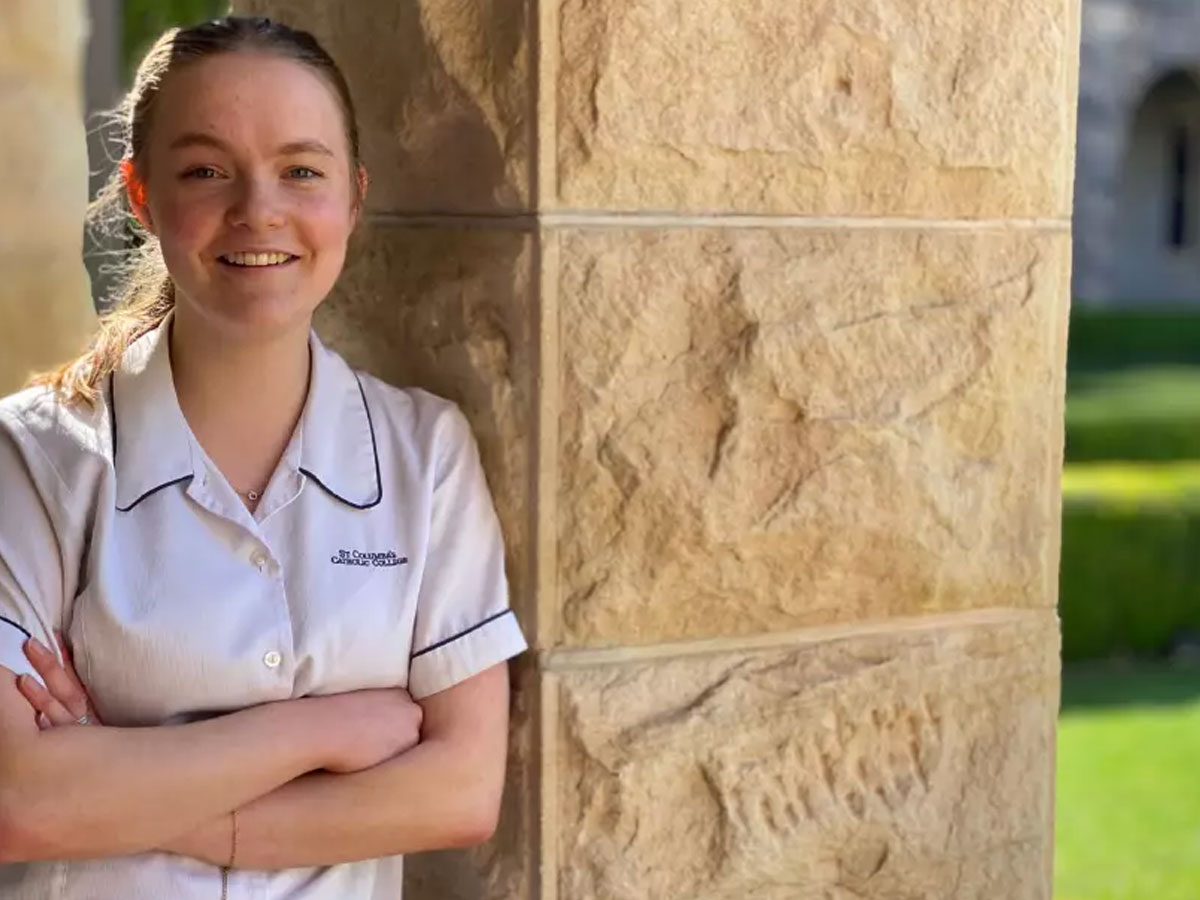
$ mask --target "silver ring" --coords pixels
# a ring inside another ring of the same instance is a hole
[[[86,725],[90,724],[90,719],[86,713],[74,722],[77,725]]]

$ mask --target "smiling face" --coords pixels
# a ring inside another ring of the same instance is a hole
[[[147,143],[134,167],[145,182],[145,205],[134,210],[160,242],[166,264],[176,288],[176,322],[187,327],[199,326],[234,339],[269,337],[308,327],[314,310],[329,293],[343,266],[347,241],[357,219],[365,177],[351,157],[344,115],[333,89],[319,74],[300,62],[248,51],[222,54],[193,62],[170,73],[156,101]]]

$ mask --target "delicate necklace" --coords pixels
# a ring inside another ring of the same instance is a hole
[[[235,491],[239,496],[243,497],[252,502],[257,502],[261,496],[261,491],[252,490],[242,491],[235,489]]]

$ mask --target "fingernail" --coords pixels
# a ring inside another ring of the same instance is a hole
[[[48,652],[42,643],[37,639],[32,637],[27,641],[27,645],[31,647],[33,651],[38,654],[43,655]]]

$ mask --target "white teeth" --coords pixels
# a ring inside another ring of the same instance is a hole
[[[227,254],[221,257],[222,260],[235,265],[251,267],[258,267],[281,264],[288,261],[292,258],[289,254],[276,252],[269,253],[239,253]]]

